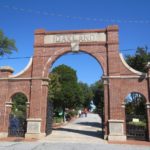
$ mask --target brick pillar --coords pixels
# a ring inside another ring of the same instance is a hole
[[[13,71],[13,69],[11,67],[7,66],[2,66],[4,67],[0,67],[0,79],[1,77],[0,83],[0,87],[2,87],[0,93],[0,138],[4,138],[8,136],[8,132],[9,120],[9,115],[11,111],[11,106],[12,106],[11,102],[8,102],[9,81],[8,80],[9,76],[12,75]]]
[[[42,103],[46,103],[44,101],[44,99],[42,94],[43,86],[42,87],[43,80],[42,74],[44,62],[45,57],[40,57],[38,56],[43,56],[45,52],[44,51],[44,39],[45,31],[41,29],[42,30],[36,30],[35,34],[34,49],[34,55],[32,67],[31,75],[33,79],[31,85],[31,91],[30,104],[29,117],[27,120],[27,132],[25,136],[27,138],[39,138],[45,136],[45,132],[43,132],[41,131],[42,117],[42,109],[46,109],[47,108],[42,108]]]
[[[148,139],[150,142],[150,62],[148,62],[147,66],[148,70],[147,75],[147,81],[148,95],[148,99],[146,104],[147,114],[147,119],[149,120],[147,120],[148,134]]]
[[[28,119],[29,115],[30,102],[26,102],[26,116]]]
[[[109,124],[109,133],[108,140],[113,141],[124,141],[126,140],[126,136],[124,134],[124,120],[123,113],[124,113],[121,107],[121,88],[120,90],[121,84],[120,79],[111,78],[114,76],[120,76],[120,61],[119,52],[118,31],[118,26],[108,26],[107,29],[107,60],[108,58],[107,63],[108,74],[107,74],[109,81],[108,87],[109,93],[109,99],[108,103],[109,109],[108,107],[109,111],[108,117],[109,116],[108,120]]]
[[[46,81],[43,81],[42,86],[42,94],[43,100],[41,104],[41,112],[42,116],[41,131],[42,133],[46,132],[46,123],[47,119],[46,121],[47,115],[47,103],[48,97],[47,99],[48,93],[48,81],[44,80]]]
[[[124,133],[126,136],[126,109],[125,111],[126,107],[126,103],[124,101],[121,105],[122,109],[124,113],[123,112],[124,122]]]
[[[3,126],[3,133],[2,131],[3,137],[7,137],[8,135],[9,121],[9,116],[11,112],[12,106],[12,102],[6,102],[5,105],[4,115]]]
[[[108,98],[109,98],[108,91],[108,80],[107,79],[103,79],[104,89],[104,139],[107,139],[108,137],[109,131],[108,126],[109,128],[108,122],[109,117],[108,119],[109,110],[108,101],[109,101]]]
[[[147,117],[148,121],[147,119],[148,123],[147,121],[148,124],[147,126],[148,128],[148,139],[150,142],[150,103],[148,103],[146,104],[147,112]]]

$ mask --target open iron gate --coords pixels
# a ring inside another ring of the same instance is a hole
[[[145,120],[145,117],[140,115],[136,116],[138,115],[134,116],[130,115],[128,116],[126,116],[126,131],[127,137],[128,139],[143,140],[147,140],[147,132],[148,134],[147,129],[147,124]],[[137,121],[135,124],[133,120],[137,120]]]
[[[53,117],[53,104],[49,99],[47,102],[47,112],[46,125],[46,135],[48,135],[52,133],[52,129]]]

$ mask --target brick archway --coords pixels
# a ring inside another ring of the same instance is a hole
[[[34,50],[34,54],[33,59],[31,59],[28,65],[22,72],[17,75],[12,74],[13,70],[9,67],[1,67],[0,72],[0,84],[2,88],[0,94],[0,121],[4,121],[6,125],[8,121],[8,114],[5,108],[10,107],[9,102],[9,97],[10,93],[21,91],[25,93],[29,100],[29,116],[27,120],[28,122],[26,137],[38,137],[45,136],[46,118],[47,99],[48,87],[47,89],[48,81],[48,70],[56,59],[66,53],[71,52],[75,52],[82,51],[87,53],[93,56],[101,65],[103,69],[104,92],[105,118],[105,137],[108,137],[108,140],[126,140],[125,118],[124,101],[124,97],[133,90],[143,94],[147,100],[147,108],[149,131],[150,136],[150,107],[149,84],[149,77],[144,74],[133,69],[127,65],[122,56],[119,52],[118,43],[119,43],[118,36],[118,26],[108,26],[107,28],[99,30],[86,30],[68,31],[64,31],[48,32],[44,30],[36,30],[35,33]],[[7,136],[7,128],[4,124],[0,124],[0,137]],[[143,77],[143,80],[139,80]]]

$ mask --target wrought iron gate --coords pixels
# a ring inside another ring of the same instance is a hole
[[[9,122],[8,135],[10,137],[24,137],[25,136],[27,124],[26,119],[15,116],[11,114],[10,114],[9,118]]]
[[[126,116],[126,129],[127,137],[128,139],[143,140],[147,140],[147,124],[144,116],[138,115],[139,116],[135,115],[137,116],[133,115],[135,116],[129,115],[131,116]]]
[[[47,112],[46,125],[46,135],[47,135],[51,134],[52,130],[53,116],[53,104],[49,99],[47,102]]]

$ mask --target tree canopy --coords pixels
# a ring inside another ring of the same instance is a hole
[[[26,118],[26,106],[27,98],[24,94],[20,93],[16,93],[12,98],[12,114],[19,117],[24,118]]]
[[[12,39],[8,39],[10,38],[6,37],[2,31],[1,29],[0,32],[0,56],[3,56],[7,54],[11,54],[13,50],[14,51],[17,51],[16,44],[15,46],[15,41]]]
[[[54,68],[51,73],[50,78],[51,79],[49,83],[49,95],[48,97],[53,101],[55,109],[61,107],[62,109],[69,108],[69,109],[74,108],[80,105],[80,104],[83,100],[83,97],[81,89],[77,82],[77,80],[76,71],[70,67],[65,65],[61,65],[59,66]]]
[[[83,95],[83,99],[82,106],[85,107],[89,107],[89,104],[92,99],[93,101],[93,93],[91,88],[89,87],[91,86],[89,86],[85,83],[80,82],[78,83],[82,91]]]
[[[146,69],[146,65],[148,62],[149,60],[150,62],[150,52],[148,52],[148,48],[146,47],[138,47],[134,55],[127,55],[126,58],[127,63],[133,68],[137,70],[142,72],[146,72],[147,71]]]
[[[104,107],[104,90],[103,83],[100,81],[99,81],[95,82],[95,83],[91,85],[91,89],[92,89],[94,95],[93,100],[93,101],[97,108],[98,112],[101,116],[102,118],[103,116],[104,109],[103,111]]]
[[[126,111],[127,115],[144,115],[142,116],[146,115],[146,111],[145,106],[146,101],[143,95],[142,95],[139,93],[133,92],[131,93],[127,96],[125,100],[126,102]]]

